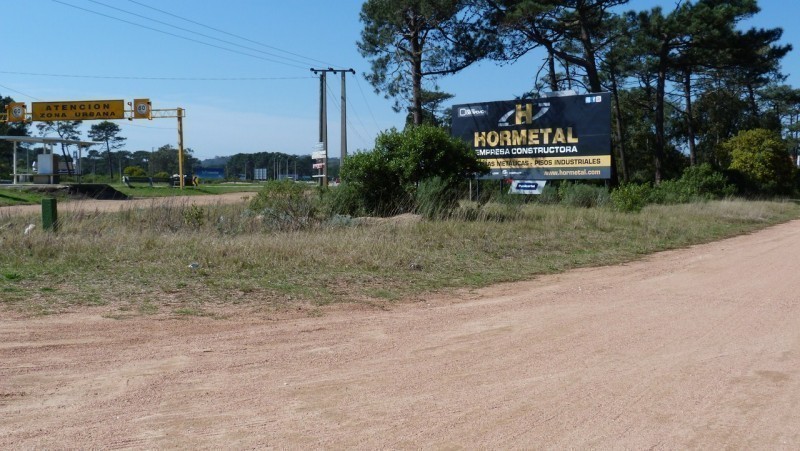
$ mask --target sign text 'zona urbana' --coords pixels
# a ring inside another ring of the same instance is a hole
[[[120,100],[112,101],[90,101],[68,102],[33,102],[33,120],[80,120],[103,119],[124,119],[124,102]]]

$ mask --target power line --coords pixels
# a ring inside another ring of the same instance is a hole
[[[88,12],[97,15],[115,20],[135,26],[182,39],[233,53],[288,66],[305,70],[308,68],[297,65],[262,57],[248,53],[198,40],[172,33],[162,30],[133,22],[96,11],[81,7],[58,0],[51,0],[51,1],[80,10]]]
[[[340,109],[340,103],[332,93],[331,88],[326,79],[325,83],[327,95],[337,109]],[[349,125],[351,130],[356,133],[361,140],[365,142],[368,142],[359,132],[352,124],[349,118],[345,118],[345,122]]]
[[[194,21],[178,15],[156,8],[134,0],[127,0],[130,2],[156,11],[161,13],[211,30],[252,43],[284,53],[310,61],[320,63],[329,66],[334,66],[334,64],[301,55],[266,44],[238,35]]]
[[[139,125],[129,123],[125,125],[128,126],[140,128],[154,129],[169,130],[173,130],[174,132],[175,128],[173,127],[165,127],[151,126]]]
[[[368,136],[370,134],[369,133],[365,124],[364,123],[361,119],[360,115],[355,115],[355,117],[357,121],[363,130]],[[352,101],[351,103],[349,99],[347,101],[351,108],[353,108],[354,107]],[[357,132],[354,127],[354,132],[355,130],[358,135],[358,132]],[[349,117],[348,120],[349,122]]]
[[[9,87],[0,84],[0,88],[2,88],[19,94],[37,101],[41,101],[41,99],[35,97]]]
[[[375,117],[370,107],[364,92],[362,88],[358,76],[352,78],[355,78],[357,86],[360,92],[366,106],[372,118],[374,123],[375,123],[376,129],[380,129],[380,126],[379,126]]]
[[[169,23],[155,19],[113,6],[94,0],[87,0],[90,2],[99,5],[137,17],[171,27],[179,30],[198,35],[203,37],[248,50],[283,59],[292,62],[300,64],[308,64],[305,62],[294,59],[246,46],[233,42],[217,38],[216,37],[201,33]]]
[[[280,80],[303,80],[315,78],[311,76],[283,77],[160,77],[138,76],[106,76],[90,75],[68,74],[55,74],[26,72],[4,71],[0,71],[0,74],[7,74],[33,76],[68,78],[95,79],[137,80],[181,81],[257,81]]]

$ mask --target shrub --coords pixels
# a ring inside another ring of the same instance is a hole
[[[127,166],[129,167],[125,167],[124,172],[123,170],[124,175],[134,177],[142,177],[147,175],[145,171],[145,170],[140,167],[136,166]]]
[[[401,132],[394,129],[383,133],[377,138],[374,151],[356,154],[346,159],[341,169],[342,184],[348,186],[349,194],[360,198],[360,204],[367,213],[385,216],[409,211],[415,207],[413,201],[421,181],[437,177],[450,188],[455,189],[467,179],[477,173],[485,173],[488,169],[462,140],[452,137],[443,129],[432,126],[421,125],[408,128]]]
[[[791,160],[787,145],[778,133],[764,129],[754,129],[741,132],[722,144],[723,149],[731,154],[731,162],[729,169],[736,171],[742,176],[752,190],[766,194],[786,194],[792,192],[795,168]]]
[[[611,193],[610,197],[613,208],[619,211],[628,212],[638,212],[649,203],[652,196],[652,192],[653,188],[648,184],[625,184],[620,186]]]
[[[269,181],[259,193],[250,201],[249,209],[255,213],[263,216],[265,223],[275,230],[300,230],[313,225],[316,219],[317,207],[312,196],[307,191],[305,185],[288,180],[282,181]]]
[[[704,163],[686,168],[680,179],[680,181],[687,193],[696,198],[698,197],[708,199],[721,198],[733,195],[735,192],[735,188],[723,173],[717,171],[708,163]]]
[[[438,177],[435,177],[421,181],[417,188],[415,197],[417,213],[429,219],[440,219],[449,217],[452,213],[454,209],[458,207],[458,200],[461,193],[450,184]]]
[[[200,228],[205,224],[205,220],[207,213],[205,209],[195,204],[191,204],[187,209],[183,209],[181,213],[183,218],[184,224],[196,229]]]
[[[321,192],[321,200],[322,198],[321,208],[327,217],[333,217],[338,215],[351,216],[362,216],[366,214],[363,199],[358,189],[356,189],[354,184],[341,184],[338,186],[325,189]]]
[[[693,199],[693,195],[687,187],[678,180],[664,180],[658,185],[651,189],[649,194],[648,203],[665,204],[676,204],[689,202]]]
[[[545,204],[558,204],[560,201],[559,192],[559,188],[548,182],[542,190],[542,192],[537,198],[538,202]]]
[[[411,206],[410,197],[400,176],[393,167],[388,156],[376,151],[355,154],[347,158],[342,166],[341,172],[342,184],[338,187],[338,191],[344,190],[341,195],[346,197],[339,199],[341,202],[334,203],[333,206],[340,206],[351,209],[355,208],[362,211],[366,214],[385,216],[405,211]],[[350,211],[341,210],[333,212],[343,214],[351,214]]]
[[[564,183],[559,187],[558,192],[561,203],[571,206],[590,208],[593,207],[603,206],[607,204],[609,200],[608,192],[605,187],[595,186],[579,183]]]

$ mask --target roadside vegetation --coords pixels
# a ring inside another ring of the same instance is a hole
[[[179,202],[158,208],[104,213],[63,213],[57,234],[37,228],[25,235],[26,226],[37,223],[37,217],[0,218],[0,241],[4,251],[0,257],[0,308],[26,315],[65,312],[78,307],[99,306],[111,317],[154,314],[171,315],[213,315],[229,313],[263,314],[300,309],[314,315],[323,304],[354,302],[380,307],[399,300],[422,300],[433,292],[486,286],[494,283],[521,280],[570,268],[624,262],[652,252],[695,244],[747,232],[800,216],[800,207],[790,202],[725,200],[673,205],[647,205],[638,213],[620,212],[609,207],[585,208],[563,204],[521,203],[514,201],[461,202],[445,219],[426,220],[410,214],[389,218],[360,218],[323,214],[325,197],[315,190],[292,191],[301,185],[288,183],[271,186],[248,204],[204,207]]]
[[[437,127],[423,125],[381,134],[373,152],[354,155],[342,167],[342,185],[325,189],[291,181],[269,182],[238,205],[199,206],[182,197],[153,208],[124,208],[114,213],[80,212],[60,214],[58,232],[40,230],[38,216],[3,216],[0,209],[0,309],[25,315],[57,313],[88,306],[101,306],[105,314],[117,318],[135,315],[209,316],[263,314],[301,310],[307,314],[320,314],[323,305],[348,301],[381,308],[398,301],[423,300],[432,294],[521,280],[578,267],[612,264],[631,260],[649,253],[720,239],[800,217],[800,204],[774,196],[789,185],[761,184],[761,196],[774,200],[744,199],[757,183],[747,166],[722,172],[707,164],[688,167],[680,178],[655,184],[625,184],[610,191],[605,185],[565,181],[550,183],[539,197],[511,195],[500,181],[469,182],[465,175],[486,170],[464,144]],[[774,170],[784,171],[790,161],[780,158]],[[758,145],[747,145],[754,155],[763,155]],[[761,171],[769,171],[770,165],[754,164]],[[795,177],[791,166],[786,177]]]

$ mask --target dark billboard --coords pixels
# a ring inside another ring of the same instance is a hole
[[[549,97],[537,99],[517,100],[455,105],[452,111],[452,135],[470,143],[479,158],[490,166],[491,172],[482,178],[530,180],[575,179],[608,179],[611,175],[611,106],[609,93],[592,93],[592,94]]]

